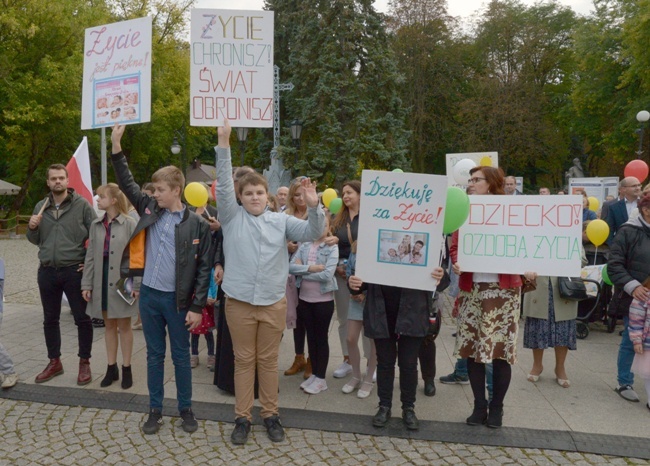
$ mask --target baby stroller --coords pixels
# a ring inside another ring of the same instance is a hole
[[[606,303],[604,303],[602,288],[603,284],[602,279],[602,270],[605,264],[582,267],[581,278],[585,285],[588,298],[578,303],[578,313],[576,327],[578,339],[585,339],[589,334],[589,323],[594,321],[606,312]]]

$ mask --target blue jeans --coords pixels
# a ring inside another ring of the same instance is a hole
[[[166,326],[169,332],[171,354],[174,366],[178,405],[179,411],[191,407],[192,387],[192,376],[190,362],[190,349],[189,332],[185,325],[186,311],[180,312],[176,310],[176,293],[159,291],[146,286],[142,284],[139,301],[141,321],[147,349],[147,381],[150,399],[150,408],[162,409],[164,396],[164,364],[166,349]]]
[[[628,331],[629,317],[625,316],[623,319],[623,324],[624,324],[621,342],[619,348],[617,363],[618,374],[617,379],[619,385],[627,385],[632,386],[634,382],[634,376],[631,370],[634,357],[634,347],[629,337]]]

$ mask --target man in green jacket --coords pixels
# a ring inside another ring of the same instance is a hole
[[[90,360],[93,337],[93,329],[90,317],[86,313],[86,303],[81,296],[81,281],[90,224],[96,217],[96,213],[90,204],[81,196],[68,187],[68,173],[65,165],[55,164],[47,169],[47,182],[50,192],[47,197],[36,205],[29,222],[27,236],[28,240],[39,247],[39,255],[38,283],[44,314],[44,331],[46,344],[50,361],[45,369],[35,379],[36,383],[46,382],[63,373],[63,367],[60,359],[61,353],[61,342],[60,321],[62,294],[66,293],[78,331],[79,353],[79,371],[77,385],[85,385],[91,382]]]

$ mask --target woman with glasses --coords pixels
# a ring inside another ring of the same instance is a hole
[[[462,272],[462,263],[455,263],[453,267],[454,272],[459,275],[459,317],[455,353],[455,358],[466,358],[469,378],[474,398],[474,410],[465,422],[470,425],[487,424],[488,427],[497,428],[502,426],[503,402],[511,381],[511,365],[516,362],[516,346],[520,305],[520,289],[522,282],[519,275]],[[504,175],[502,169],[481,166],[471,169],[469,183],[475,195],[504,195]],[[486,363],[493,363],[493,395],[488,407],[486,396]]]

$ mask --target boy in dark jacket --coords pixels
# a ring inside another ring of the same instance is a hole
[[[121,268],[122,276],[142,276],[142,285],[140,291],[140,313],[147,349],[147,369],[150,400],[150,414],[142,429],[145,434],[155,434],[162,424],[162,404],[164,396],[164,365],[167,330],[169,335],[177,392],[178,407],[182,420],[182,428],[187,432],[194,432],[199,427],[191,408],[192,382],[189,345],[189,331],[201,324],[202,310],[206,303],[211,270],[210,251],[211,237],[208,223],[182,203],[181,197],[185,181],[182,171],[174,166],[162,167],[152,177],[154,196],[143,194],[133,178],[121,148],[121,140],[125,127],[121,125],[115,125],[112,132],[112,162],[119,186],[138,212],[140,219],[124,253]]]

